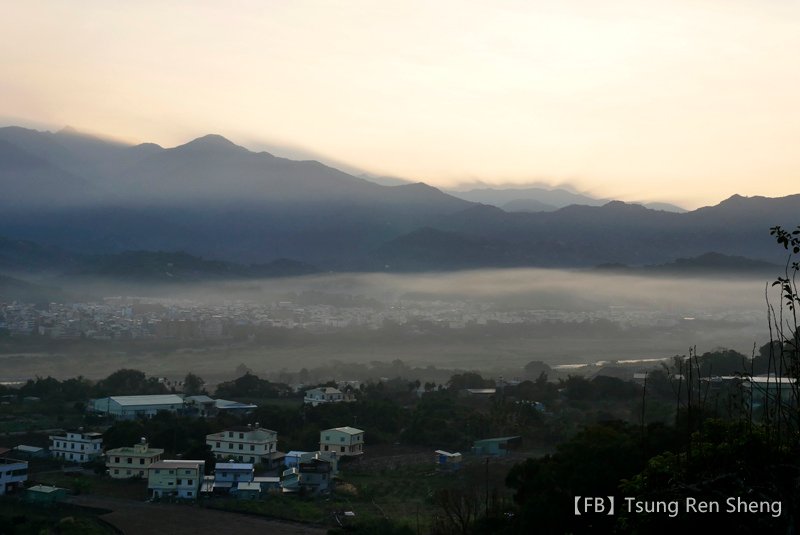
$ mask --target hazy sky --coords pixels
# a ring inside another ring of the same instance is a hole
[[[153,141],[169,147],[213,131],[249,147],[279,145],[340,161],[373,173],[409,177],[441,186],[467,181],[568,183],[595,194],[630,200],[673,200],[688,206],[711,203],[733,194],[783,195],[800,191],[800,2],[785,0],[570,0],[548,1],[409,0],[151,1],[42,0],[6,3],[0,23],[0,118],[4,122],[57,128],[66,125],[134,142]]]

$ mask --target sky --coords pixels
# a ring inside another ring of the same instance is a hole
[[[244,146],[291,157],[312,157],[351,170],[424,181],[443,188],[469,184],[566,184],[590,194],[627,200],[675,202],[689,208],[716,202],[733,194],[777,196],[800,192],[800,2],[789,0],[558,0],[347,0],[172,1],[39,0],[5,4],[0,24],[0,123],[55,129],[67,126],[133,143],[152,142],[171,147],[208,133],[219,133]]]

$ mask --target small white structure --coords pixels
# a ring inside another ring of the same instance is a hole
[[[140,417],[149,418],[154,416],[161,411],[175,412],[184,411],[185,403],[183,398],[174,394],[166,394],[164,395],[118,396],[114,396],[91,400],[89,408],[92,412],[114,417],[120,419],[132,419]]]
[[[13,491],[24,487],[24,483],[28,478],[28,463],[24,461],[6,458],[0,458],[0,496]]]
[[[364,431],[352,427],[346,426],[321,431],[319,452],[333,452],[340,456],[357,456],[363,454],[364,438]]]
[[[258,422],[254,426],[240,427],[234,427],[217,433],[213,433],[206,436],[206,442],[216,458],[222,460],[233,459],[239,462],[247,462],[255,464],[262,464],[271,467],[285,455],[277,450],[277,432],[272,430],[260,427]]]
[[[101,455],[102,451],[102,434],[95,432],[85,432],[81,429],[75,431],[67,432],[63,435],[54,435],[49,437],[51,443],[50,450],[53,458],[72,462],[81,463],[87,462]]]

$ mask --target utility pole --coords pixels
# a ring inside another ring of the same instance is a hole
[[[489,507],[489,457],[487,456],[485,460],[485,515],[488,519],[489,513],[488,509]]]

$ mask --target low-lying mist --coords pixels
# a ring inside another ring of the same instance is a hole
[[[334,360],[366,363],[399,359],[410,365],[479,370],[511,377],[533,359],[556,365],[635,359],[657,359],[685,353],[695,344],[700,353],[722,347],[748,354],[768,341],[765,292],[769,281],[757,278],[683,278],[610,274],[586,271],[530,269],[501,269],[406,275],[379,273],[345,273],[274,279],[158,284],[79,280],[61,281],[62,288],[74,294],[99,296],[116,306],[133,303],[157,304],[165,321],[221,318],[226,327],[223,335],[199,337],[119,338],[54,343],[46,349],[18,347],[13,337],[0,344],[6,377],[28,377],[38,375],[74,376],[79,373],[100,378],[121,367],[136,367],[150,374],[179,377],[191,370],[212,380],[231,378],[241,363],[263,376],[283,369],[292,371],[326,365]],[[773,304],[779,307],[779,295],[768,287]]]
[[[255,280],[237,280],[168,284],[75,280],[68,281],[65,286],[76,292],[104,296],[134,296],[185,299],[201,302],[220,303],[235,300],[257,303],[267,303],[284,298],[288,295],[311,291],[364,296],[386,303],[403,299],[420,300],[473,300],[498,306],[533,309],[550,308],[559,310],[588,311],[616,306],[680,312],[697,310],[720,311],[765,310],[765,287],[772,281],[756,278],[733,278],[646,276],[614,274],[575,270],[539,269],[489,269],[468,271],[414,274],[364,273],[331,274]]]

